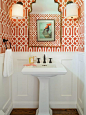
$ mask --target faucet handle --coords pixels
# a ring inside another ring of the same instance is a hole
[[[52,58],[49,58],[49,63],[52,63]]]
[[[40,63],[40,58],[37,58],[37,63]]]

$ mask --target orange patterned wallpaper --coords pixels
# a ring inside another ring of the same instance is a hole
[[[16,21],[15,19],[11,19],[12,23],[12,27],[10,28],[12,28],[11,32],[12,36],[11,35],[12,39],[12,50],[15,51],[21,51],[23,52],[28,51],[26,52],[31,51],[44,51],[48,52],[46,51],[55,52],[69,52],[82,51],[83,53],[84,49],[84,4],[82,0],[72,0],[76,3],[81,7],[81,18],[78,20],[68,20],[65,18],[66,14],[66,9],[65,11],[66,2],[69,0],[64,0],[64,2],[61,0],[57,0],[55,1],[60,3],[60,11],[62,11],[62,46],[61,48],[51,47],[53,48],[47,47],[49,48],[43,47],[28,47],[28,13],[30,10],[30,4],[35,1],[31,0],[20,0],[23,2],[24,6],[24,19]],[[13,0],[11,4],[9,5],[13,6],[11,5],[15,3],[19,0]]]
[[[5,44],[3,44],[2,40],[4,39],[2,38],[9,39],[9,42],[11,41],[11,21],[9,17],[9,7],[11,3],[11,0],[0,0],[0,53],[6,52],[5,51]],[[8,44],[8,49],[9,47],[9,43]]]

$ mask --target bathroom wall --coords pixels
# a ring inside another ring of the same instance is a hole
[[[3,72],[4,58],[4,53],[3,53],[1,54],[0,55],[0,110],[1,110],[6,114],[4,115],[9,115],[12,110],[12,76],[8,77],[7,78],[3,77]]]
[[[85,115],[86,113],[83,112],[85,112],[85,108],[84,103],[85,105],[84,101],[85,103],[85,53],[79,53],[78,56],[78,71],[77,84],[77,109],[80,114],[81,115]]]
[[[85,73],[86,67],[86,53],[79,53],[78,58],[78,71],[77,86],[77,109],[80,115],[86,115],[86,71]],[[80,39],[84,37],[85,35],[85,50],[86,48],[86,33],[84,29],[82,28],[85,28],[86,30],[86,24],[85,26],[86,22],[85,20],[86,16],[86,9],[85,11],[86,8],[85,8],[86,1],[84,1],[85,3],[81,4],[81,13],[82,11],[81,16],[81,20],[79,20],[81,30],[80,28],[81,32],[80,33]]]
[[[9,115],[12,109],[12,77],[5,78],[3,77],[3,73],[4,57],[4,53],[2,52],[5,52],[5,46],[2,41],[4,39],[2,38],[9,39],[10,42],[11,40],[11,21],[9,17],[9,9],[11,2],[11,0],[0,0],[0,110],[4,110],[2,111],[6,114],[4,115]],[[8,46],[9,48],[9,43]]]
[[[86,19],[85,21],[86,17],[86,6],[85,8],[86,0],[84,3],[84,29],[85,27],[84,31],[85,41],[85,53],[86,51]]]
[[[85,21],[85,30],[84,31],[85,31],[85,34],[84,35],[85,35],[85,68],[86,68],[86,7],[85,7],[86,1],[84,1],[84,11],[85,11],[85,13],[84,14],[85,16],[84,17],[85,20],[84,21]],[[84,108],[86,108],[86,98],[85,97],[86,97],[86,71],[85,71],[85,80],[84,83],[85,83],[84,91],[85,91],[85,93],[84,93],[85,95],[84,95],[85,100],[84,100]],[[84,115],[86,115],[86,109],[84,109]],[[85,69],[86,70],[86,69]]]
[[[20,51],[24,52],[29,51],[33,52],[34,51],[38,51],[42,52],[40,51],[57,52],[74,52],[79,51],[83,52],[84,50],[84,35],[83,37],[84,30],[83,32],[84,28],[83,17],[84,7],[82,7],[81,14],[81,18],[73,20],[67,20],[65,16],[66,16],[66,12],[65,8],[67,0],[64,1],[58,0],[55,1],[60,3],[60,11],[62,11],[62,46],[61,48],[57,48],[53,47],[54,48],[47,47],[49,48],[35,47],[29,47],[28,49],[28,13],[30,10],[30,4],[35,1],[33,0],[23,0],[24,7],[25,13],[24,19],[16,21],[17,20],[12,19],[12,49],[14,52],[18,52]],[[73,1],[79,5],[77,6],[82,6],[80,5],[84,2],[81,0],[75,0]],[[18,0],[13,0],[12,4],[16,3],[17,1]],[[45,17],[42,18],[45,19]]]
[[[85,24],[84,11],[84,1],[82,2],[80,2],[80,0],[78,2],[80,11],[79,22],[79,45],[80,51],[81,53],[83,49],[83,45],[85,45],[85,41],[84,32],[85,34],[84,28]]]
[[[2,41],[4,39],[2,38],[9,39],[9,43],[11,41],[11,21],[9,17],[9,10],[11,2],[11,0],[0,0],[0,53],[6,52],[5,51],[5,46]],[[8,48],[9,46],[9,45],[8,43]]]
[[[85,75],[84,84],[85,84],[84,89],[84,108],[86,108],[86,72],[85,70]],[[84,57],[85,57],[84,59],[85,61],[85,69],[86,69],[86,52]],[[86,109],[84,109],[84,115],[86,115]],[[86,3],[86,2],[85,1],[85,3]]]
[[[32,47],[28,48],[28,13],[30,10],[30,4],[35,1],[23,1],[24,7],[25,12],[24,19],[16,21],[17,20],[13,20],[11,21],[9,18],[9,10],[10,6],[18,1],[19,0],[13,0],[11,3],[11,0],[9,1],[4,0],[6,1],[1,0],[0,3],[0,13],[1,11],[0,18],[0,52],[5,52],[5,47],[3,43],[2,44],[2,39],[4,38],[9,39],[10,42],[12,40],[12,50],[15,51],[42,51],[59,52],[70,52],[79,51],[83,52],[84,50],[84,35],[83,37],[84,29],[84,19],[83,21],[84,13],[84,7],[82,7],[81,12],[81,18],[78,19],[80,20],[68,20],[64,17],[66,16],[65,8],[67,0],[65,2],[64,0],[62,1],[59,0],[55,1],[60,3],[60,11],[62,11],[62,47],[60,48],[54,48],[56,47],[50,48],[44,48],[38,47],[40,48],[34,47],[36,48]],[[80,7],[83,2],[82,0],[74,0],[74,2],[76,2]],[[45,18],[44,16],[43,19]],[[12,22],[12,26],[11,25]],[[12,27],[12,29],[10,28]],[[3,7],[4,6],[6,7]],[[12,36],[12,39],[11,38]]]

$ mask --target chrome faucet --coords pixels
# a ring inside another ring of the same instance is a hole
[[[46,58],[44,53],[43,59],[43,63],[46,63]]]

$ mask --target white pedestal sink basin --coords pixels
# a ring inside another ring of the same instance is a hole
[[[53,77],[57,75],[62,75],[67,73],[66,69],[65,68],[62,64],[58,62],[59,63],[54,64],[56,63],[46,64],[36,64],[36,66],[26,66],[22,69],[22,73],[24,74],[28,74],[34,76],[38,78],[40,83],[39,90],[39,108],[36,112],[36,115],[52,115],[52,111],[49,107],[49,81],[50,77]]]

